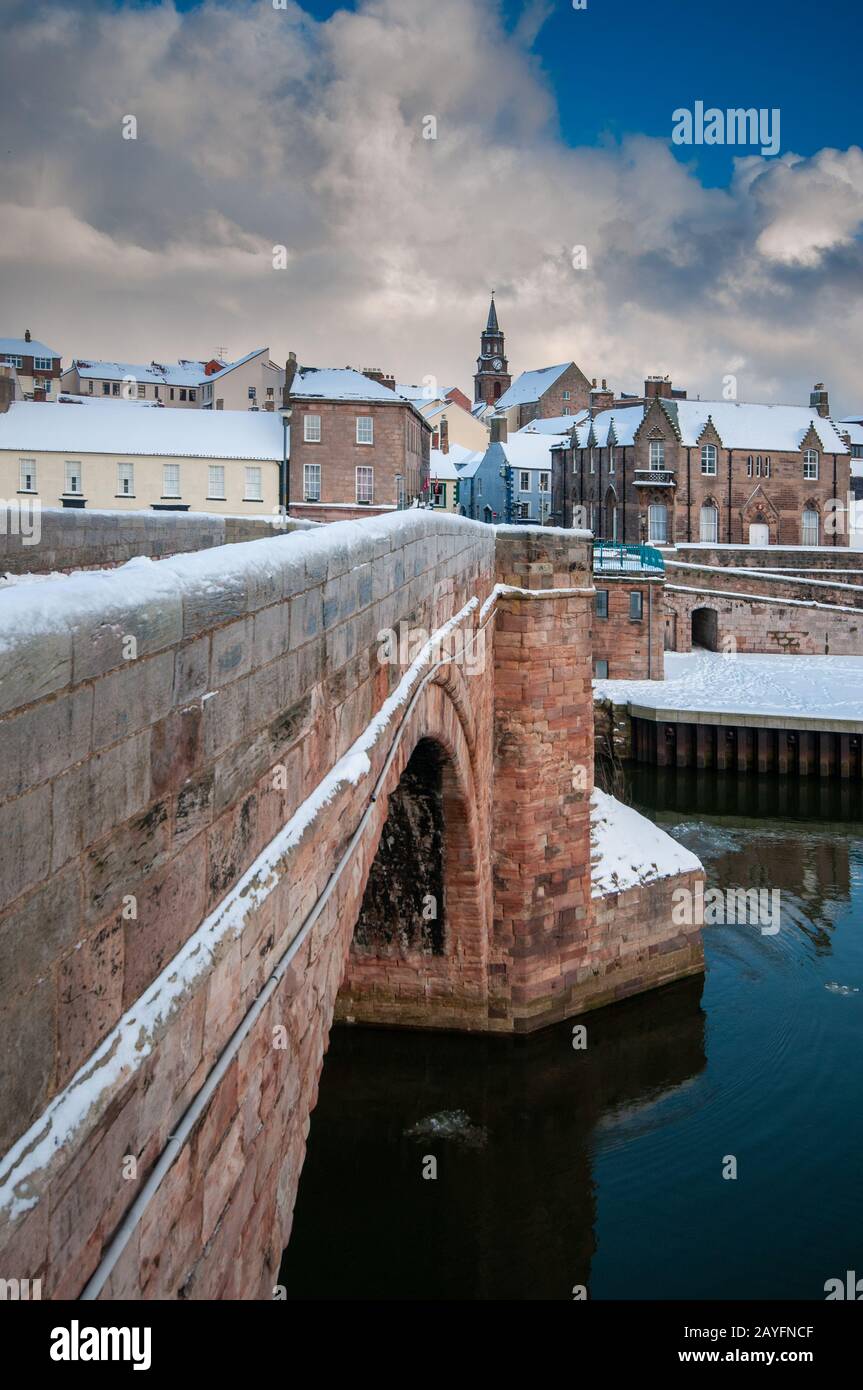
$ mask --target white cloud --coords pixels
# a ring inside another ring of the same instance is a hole
[[[7,133],[0,226],[6,333],[28,326],[64,353],[144,358],[209,352],[221,342],[236,354],[267,342],[279,358],[293,347],[306,362],[384,366],[406,380],[432,373],[468,388],[490,286],[494,285],[514,371],[574,357],[586,371],[633,390],[648,371],[666,370],[694,393],[719,394],[724,373],[738,371],[742,396],[799,399],[816,378],[830,381],[834,402],[858,406],[863,153],[823,150],[811,159],[741,159],[729,190],[706,189],[664,142],[636,136],[602,149],[569,149],[559,138],[553,93],[528,47],[548,7],[528,3],[514,34],[505,33],[492,0],[370,0],[321,24],[293,4],[279,12],[266,0],[225,6],[209,2],[182,16],[169,7],[36,12],[23,5],[7,24],[0,61],[0,115]],[[128,112],[138,119],[138,140],[122,141],[120,123]],[[272,270],[272,247],[283,243],[290,252],[287,270]],[[588,270],[572,269],[572,246],[588,247]],[[436,117],[437,140],[423,140],[423,119]]]

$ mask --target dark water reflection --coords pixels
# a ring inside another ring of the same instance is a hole
[[[292,1237],[280,1277],[292,1298],[570,1299],[574,1284],[587,1284],[591,1297],[822,1298],[824,1279],[863,1267],[863,1203],[860,1187],[863,994],[838,994],[830,984],[863,990],[863,839],[859,788],[820,782],[796,783],[640,767],[630,773],[631,800],[701,856],[712,886],[778,887],[782,895],[782,931],[770,938],[747,926],[706,930],[707,975],[587,1017],[589,1049],[573,1051],[571,1023],[523,1040],[335,1029],[312,1122]],[[738,1180],[721,1179],[723,1158],[737,1156]],[[423,1158],[438,1158],[437,1180],[422,1180]]]

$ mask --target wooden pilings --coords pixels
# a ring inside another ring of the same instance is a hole
[[[712,769],[746,773],[777,773],[782,775],[863,780],[863,732],[844,733],[833,730],[803,730],[787,727],[692,723],[681,721],[653,720],[632,716],[632,756],[635,761],[665,767]]]

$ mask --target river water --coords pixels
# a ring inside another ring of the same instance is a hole
[[[573,1051],[571,1023],[523,1040],[342,1028],[334,1029],[311,1127],[292,1236],[280,1276],[291,1298],[572,1299],[574,1286],[585,1285],[591,1298],[666,1298],[823,1299],[825,1280],[863,1269],[863,809],[860,788],[840,783],[636,767],[627,772],[629,800],[702,858],[709,886],[779,888],[782,926],[775,936],[744,925],[705,928],[706,974],[586,1017],[588,1050]],[[423,1178],[429,1155],[437,1160],[437,1178]],[[736,1159],[737,1178],[722,1178],[729,1157]]]

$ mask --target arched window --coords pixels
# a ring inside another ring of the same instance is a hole
[[[667,508],[665,504],[658,503],[649,505],[648,514],[648,541],[663,543],[667,541],[668,528],[667,523]]]
[[[817,480],[819,475],[819,452],[813,449],[808,449],[804,452],[803,475],[804,479],[811,480]]]
[[[706,444],[701,446],[701,471],[703,475],[715,476],[717,472],[717,449],[715,445],[711,444]]]
[[[753,474],[754,464],[753,456],[748,456],[747,465],[747,476],[752,478]]]
[[[756,464],[756,476],[761,476],[762,472],[762,457],[757,455]]]
[[[807,546],[817,546],[819,542],[819,514],[814,508],[806,507],[802,515],[802,545]]]
[[[771,475],[771,460],[770,456],[766,456],[764,463],[764,476],[769,478]]]
[[[718,543],[718,531],[719,515],[718,508],[711,502],[703,504],[700,510],[700,528],[699,535],[702,542]]]

